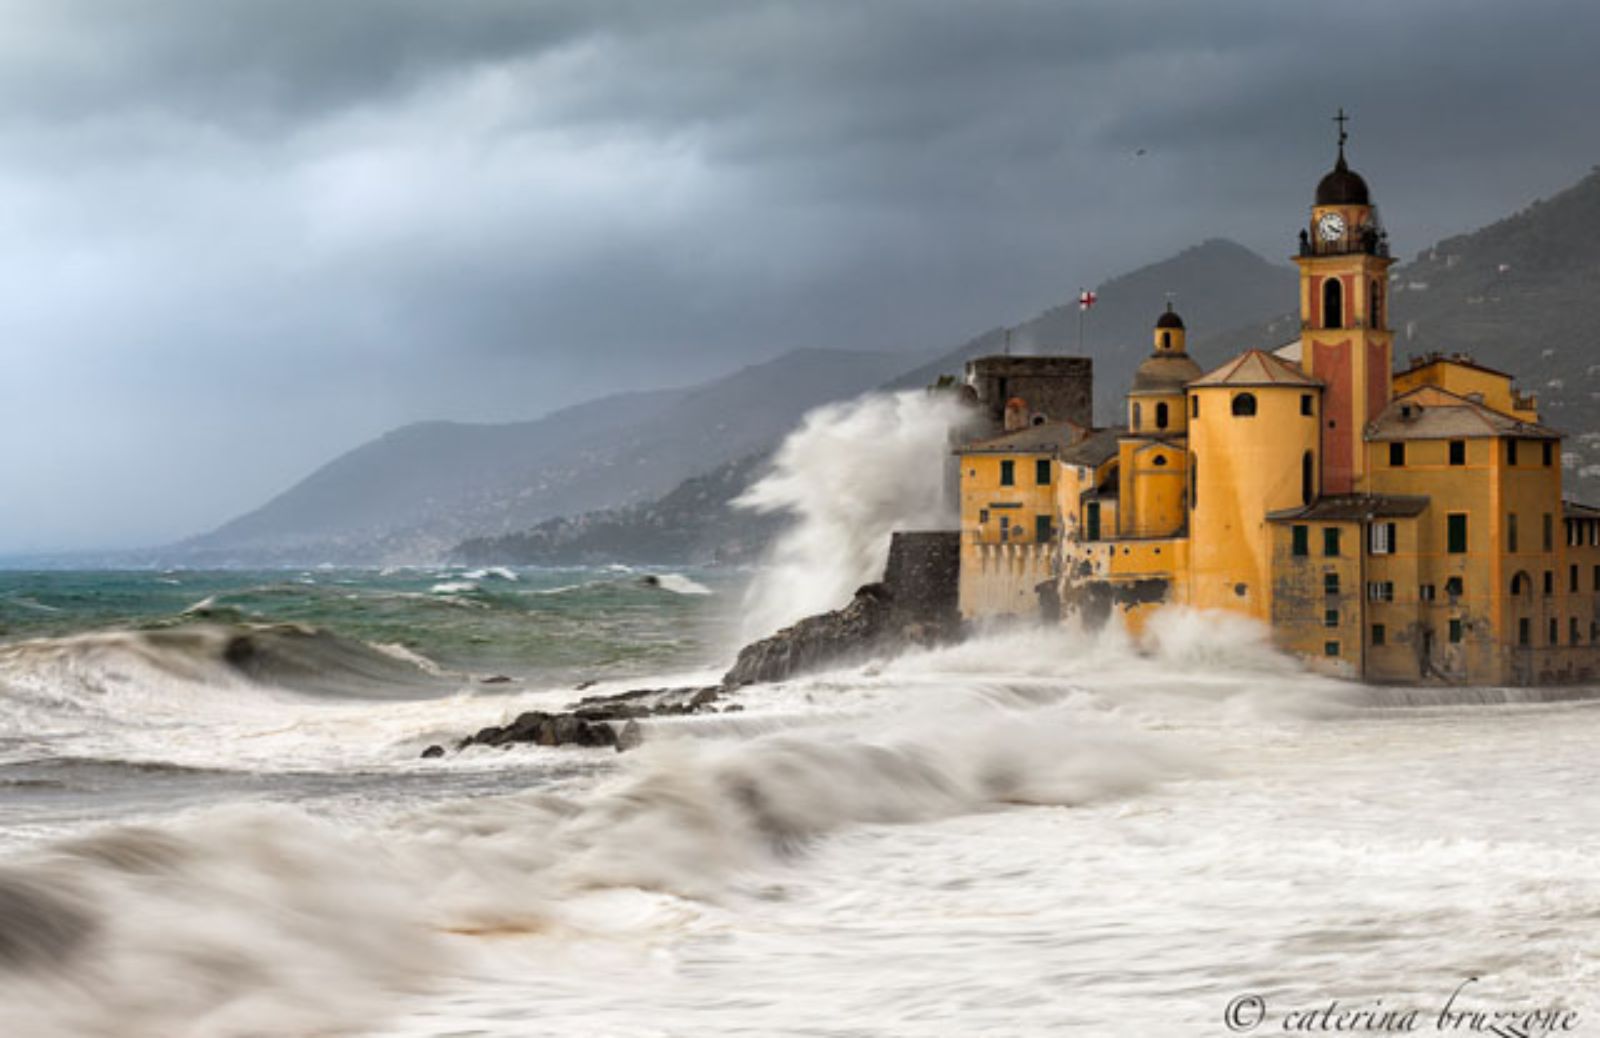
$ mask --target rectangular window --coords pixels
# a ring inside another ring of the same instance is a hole
[[[1396,523],[1378,523],[1374,522],[1369,528],[1369,547],[1371,555],[1385,555],[1392,554],[1395,549],[1396,529]]]
[[[1557,618],[1551,618],[1548,623],[1549,646],[1555,646],[1559,644],[1559,624]]]
[[[1087,540],[1098,541],[1101,536],[1101,508],[1099,502],[1091,502],[1086,507]]]
[[[1327,641],[1324,646],[1324,653],[1326,657],[1336,657],[1340,656],[1340,643],[1337,641]]]
[[[1547,596],[1554,594],[1554,572],[1547,569],[1544,573],[1544,594]]]
[[[1553,442],[1547,440],[1542,443],[1542,463],[1544,467],[1553,467],[1554,446]]]
[[[1038,543],[1045,544],[1049,543],[1053,537],[1053,524],[1051,515],[1037,515],[1035,522],[1035,538]]]
[[[1323,532],[1323,541],[1324,555],[1330,557],[1337,557],[1340,553],[1340,530],[1336,527],[1324,527]]]
[[[1339,610],[1335,609],[1325,610],[1324,622],[1324,626],[1328,628],[1336,628],[1339,626],[1340,618]]]
[[[1451,644],[1459,644],[1463,638],[1463,623],[1461,619],[1452,617],[1449,621],[1448,634],[1448,639]]]
[[[1386,644],[1386,630],[1384,624],[1373,624],[1371,628],[1371,642],[1373,646],[1382,646]]]
[[[1524,617],[1519,619],[1518,634],[1518,644],[1525,647],[1531,645],[1531,622],[1530,618]]]
[[[1569,643],[1577,646],[1580,642],[1580,632],[1579,621],[1575,616],[1569,619]]]
[[[1324,592],[1328,595],[1335,595],[1339,594],[1340,588],[1340,580],[1338,572],[1328,572],[1324,574]]]
[[[1304,416],[1313,416],[1313,397],[1309,394],[1302,394],[1300,398],[1300,414]]]
[[[1580,590],[1579,567],[1575,564],[1570,566],[1569,581],[1569,591],[1576,594]]]
[[[1509,513],[1507,517],[1507,551],[1514,554],[1519,550],[1518,523],[1517,513]]]
[[[990,516],[989,509],[982,509],[979,513],[979,524],[988,523]]]
[[[1419,585],[1419,600],[1426,602],[1431,602],[1436,600],[1436,586],[1432,584]]]
[[[1047,486],[1051,484],[1051,468],[1052,462],[1048,459],[1036,459],[1036,484],[1040,486]]]
[[[1015,461],[1007,459],[1000,462],[1000,486],[1011,486],[1015,484]]]
[[[1008,541],[1010,532],[1010,517],[1003,514],[1000,518],[1000,539],[1003,541]]]
[[[1508,466],[1515,466],[1517,463],[1517,441],[1509,438],[1506,442],[1506,462]]]
[[[1466,445],[1465,441],[1455,440],[1449,442],[1449,464],[1452,466],[1464,466],[1466,463]]]
[[[1389,445],[1389,463],[1390,467],[1403,467],[1405,464],[1405,444],[1402,442],[1391,442]]]
[[[1304,525],[1294,525],[1292,529],[1292,555],[1298,557],[1304,557],[1309,555],[1309,528]],[[1600,566],[1596,566],[1597,581],[1600,581]]]
[[[1543,516],[1543,548],[1545,552],[1553,552],[1553,515],[1546,512]]]
[[[1200,399],[1197,395],[1191,397],[1191,416],[1194,418],[1198,418],[1200,413]]]
[[[1394,598],[1394,586],[1392,581],[1374,581],[1367,584],[1367,596],[1369,601],[1378,602],[1392,602]]]
[[[1593,590],[1598,593],[1600,593],[1600,565],[1594,566],[1592,577],[1593,579]]]
[[[1463,554],[1467,552],[1468,536],[1468,516],[1464,514],[1452,514],[1447,516],[1447,551],[1451,554]]]

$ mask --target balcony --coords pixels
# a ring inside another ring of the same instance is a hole
[[[1360,229],[1351,230],[1335,241],[1326,241],[1305,230],[1300,231],[1298,255],[1302,257],[1364,254],[1387,258],[1390,254],[1387,232],[1369,223]]]

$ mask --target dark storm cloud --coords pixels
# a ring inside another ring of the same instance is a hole
[[[1329,5],[1221,2],[526,2],[522,0],[202,0],[129,4],[18,0],[0,7],[0,466],[13,491],[0,519],[0,548],[159,540],[207,527],[263,499],[335,452],[407,419],[523,417],[609,389],[687,381],[800,345],[935,348],[1054,303],[1077,287],[1220,234],[1276,257],[1287,252],[1313,184],[1332,158],[1334,107],[1354,112],[1352,159],[1373,183],[1402,252],[1489,219],[1577,178],[1594,160],[1600,72],[1587,54],[1600,20],[1587,4],[1437,0]]]

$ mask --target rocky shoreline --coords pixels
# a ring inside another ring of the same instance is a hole
[[[743,648],[720,684],[696,687],[648,688],[583,698],[562,711],[526,711],[504,725],[486,727],[454,743],[455,752],[474,746],[510,747],[514,745],[609,747],[621,752],[637,747],[645,740],[646,721],[658,717],[743,711],[743,705],[729,701],[744,686],[782,681],[810,672],[960,640],[963,633],[952,596],[931,597],[917,593],[916,581],[900,577],[908,568],[892,554],[886,581],[862,586],[845,607],[807,618]],[[423,758],[445,757],[446,747],[435,744],[422,751]]]

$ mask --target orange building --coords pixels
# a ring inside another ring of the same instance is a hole
[[[1010,433],[959,446],[962,523],[961,609],[966,617],[1039,616],[1100,621],[1117,612],[1137,631],[1151,608],[1174,604],[1244,613],[1269,625],[1279,645],[1343,676],[1389,682],[1520,684],[1589,680],[1600,674],[1600,510],[1562,500],[1560,434],[1540,423],[1535,400],[1516,391],[1510,376],[1460,355],[1431,354],[1396,372],[1386,301],[1392,259],[1367,184],[1346,162],[1342,130],[1336,166],[1319,182],[1298,249],[1300,337],[1274,351],[1247,350],[1206,372],[1187,354],[1184,323],[1169,305],[1154,324],[1154,348],[1127,393],[1127,425],[1094,430],[1080,412],[1067,422],[1039,412],[1023,397],[1008,397]],[[1079,384],[1070,397],[1086,400],[1089,387]]]

